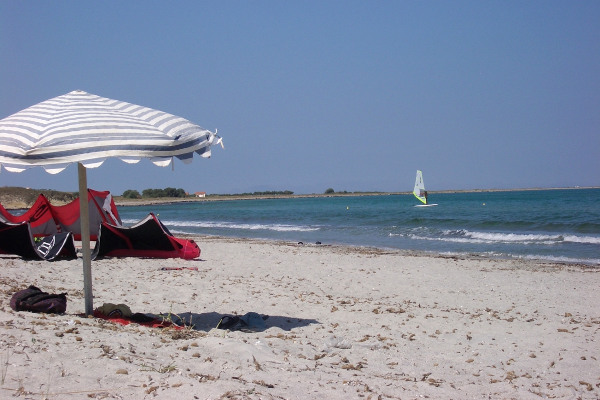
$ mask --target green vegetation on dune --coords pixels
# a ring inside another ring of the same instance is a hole
[[[20,187],[0,187],[0,204],[4,205],[8,208],[18,208],[31,207],[41,193],[53,204],[65,204],[75,200],[78,196],[78,192],[65,192],[48,189],[36,189]]]
[[[163,189],[146,189],[142,191],[142,198],[164,198],[162,197],[171,198],[182,198],[188,196],[186,192],[182,189],[177,189],[169,187]]]

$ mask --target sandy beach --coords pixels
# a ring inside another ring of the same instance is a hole
[[[202,250],[201,258],[194,261],[145,259],[106,259],[93,262],[94,308],[106,303],[125,303],[133,312],[161,314],[192,323],[192,329],[150,328],[136,324],[124,325],[84,316],[82,261],[25,261],[13,256],[1,256],[0,291],[0,398],[49,399],[389,399],[600,399],[600,294],[600,270],[594,267],[472,258],[440,257],[396,251],[203,237],[196,239]],[[64,316],[13,311],[8,304],[13,293],[32,284],[50,293],[67,292],[68,306]],[[223,315],[244,315],[251,311],[267,317],[264,328],[251,331],[215,329]],[[187,267],[167,271],[164,267]]]

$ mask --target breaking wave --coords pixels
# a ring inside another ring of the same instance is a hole
[[[519,244],[545,244],[549,245],[568,242],[573,243],[596,244],[600,244],[600,238],[590,236],[539,234],[509,233],[476,232],[465,230],[445,230],[439,240],[460,241],[464,241],[480,243],[496,243]]]
[[[600,237],[572,235],[548,234],[501,233],[491,232],[481,232],[465,230],[443,230],[440,234],[436,235],[424,232],[413,232],[407,236],[413,239],[451,242],[462,243],[473,243],[492,244],[496,243],[513,244],[538,244],[551,245],[559,243],[600,244]]]

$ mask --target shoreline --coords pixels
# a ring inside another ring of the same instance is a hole
[[[485,260],[503,262],[516,262],[536,264],[540,266],[559,266],[567,268],[572,267],[576,269],[590,269],[600,272],[600,264],[591,261],[555,259],[507,257],[495,256],[470,252],[458,253],[395,248],[359,245],[355,245],[344,243],[323,243],[319,244],[311,243],[304,243],[280,239],[254,238],[246,237],[199,234],[179,233],[175,236],[188,239],[192,239],[199,243],[203,240],[213,240],[213,239],[225,241],[248,243],[269,244],[279,246],[327,248],[335,249],[341,251],[380,255],[387,254],[393,254],[398,256],[417,257],[425,257],[445,259],[480,261]]]
[[[225,243],[263,246],[290,249],[305,249],[309,251],[320,251],[364,257],[373,257],[388,256],[401,258],[422,259],[436,259],[455,262],[496,263],[503,265],[511,265],[515,268],[522,268],[538,270],[548,269],[550,271],[574,271],[596,273],[600,273],[600,267],[583,263],[538,259],[496,258],[472,253],[450,254],[431,251],[388,248],[345,244],[332,244],[298,243],[286,240],[242,237],[233,237],[214,235],[182,234],[176,236],[196,241],[202,249],[202,243]]]
[[[276,399],[520,398],[595,399],[600,396],[600,362],[597,352],[600,330],[599,270],[548,263],[430,256],[337,246],[298,245],[260,240],[194,236],[203,251],[198,260],[113,258],[92,262],[94,305],[125,303],[134,312],[171,315],[194,325],[183,331],[120,324],[84,316],[81,260],[44,262],[0,256],[4,265],[0,281],[0,346],[2,379],[0,394],[64,399],[101,398],[219,399],[223,398]],[[12,293],[31,283],[50,293],[67,292],[68,306],[65,315],[48,315],[14,311],[7,305]],[[268,316],[262,328],[247,331],[215,329],[223,315],[244,315],[250,312]],[[197,269],[163,270],[190,266]]]

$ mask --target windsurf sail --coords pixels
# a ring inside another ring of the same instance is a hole
[[[413,192],[414,196],[424,204],[427,204],[427,192],[426,192],[423,180],[422,171],[418,170],[417,169],[415,185]]]

